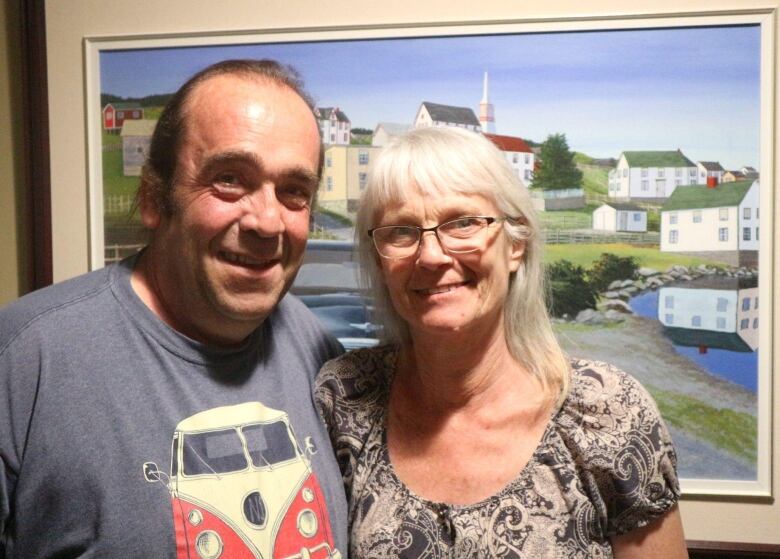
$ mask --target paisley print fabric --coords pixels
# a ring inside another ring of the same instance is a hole
[[[385,433],[385,410],[397,355],[397,347],[385,346],[352,352],[326,364],[319,375],[315,396],[330,433],[343,476],[349,504],[350,557],[357,558],[604,558],[613,557],[609,537],[641,527],[668,511],[677,501],[680,493],[676,470],[676,457],[669,434],[651,397],[633,377],[605,363],[573,360],[571,389],[561,408],[556,411],[530,461],[502,491],[486,500],[466,506],[432,502],[412,493],[396,475],[390,462]]]

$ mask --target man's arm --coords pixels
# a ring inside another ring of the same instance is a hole
[[[676,559],[687,559],[688,555],[685,543],[679,508],[676,506],[660,518],[643,527],[622,535],[612,537],[611,541],[615,559],[642,559],[653,558]]]

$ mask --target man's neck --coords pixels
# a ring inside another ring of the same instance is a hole
[[[232,347],[240,345],[258,326],[252,323],[240,324],[233,324],[215,323],[219,328],[204,327],[208,320],[198,320],[199,314],[198,309],[192,308],[187,316],[181,316],[173,311],[167,303],[173,295],[166,296],[167,293],[174,293],[174,289],[169,289],[163,276],[157,273],[161,268],[155,262],[153,247],[148,247],[139,255],[131,276],[131,287],[144,304],[161,320],[170,327],[180,333],[196,341],[210,346],[223,347]]]

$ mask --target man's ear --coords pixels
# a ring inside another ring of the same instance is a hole
[[[509,268],[510,272],[516,272],[519,268],[523,261],[526,247],[526,242],[522,240],[513,241],[510,248],[509,259]]]
[[[162,186],[158,177],[146,166],[144,166],[140,182],[138,194],[138,208],[142,223],[147,230],[155,230],[160,225],[162,214],[162,205],[161,200],[162,190]]]

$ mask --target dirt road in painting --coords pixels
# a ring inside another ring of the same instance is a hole
[[[757,414],[756,395],[735,384],[714,377],[689,359],[675,352],[673,345],[662,333],[660,322],[632,315],[621,325],[606,327],[565,324],[556,325],[557,334],[564,348],[571,356],[605,361],[613,364],[632,374],[654,394],[672,392],[691,399],[691,403],[700,403],[715,409],[716,415],[720,409],[739,413],[751,423]],[[668,421],[680,458],[679,468],[681,477],[719,479],[755,479],[756,473],[755,461],[746,458],[745,454],[712,442],[717,436],[701,436],[702,425],[690,426],[677,420],[674,426]]]

